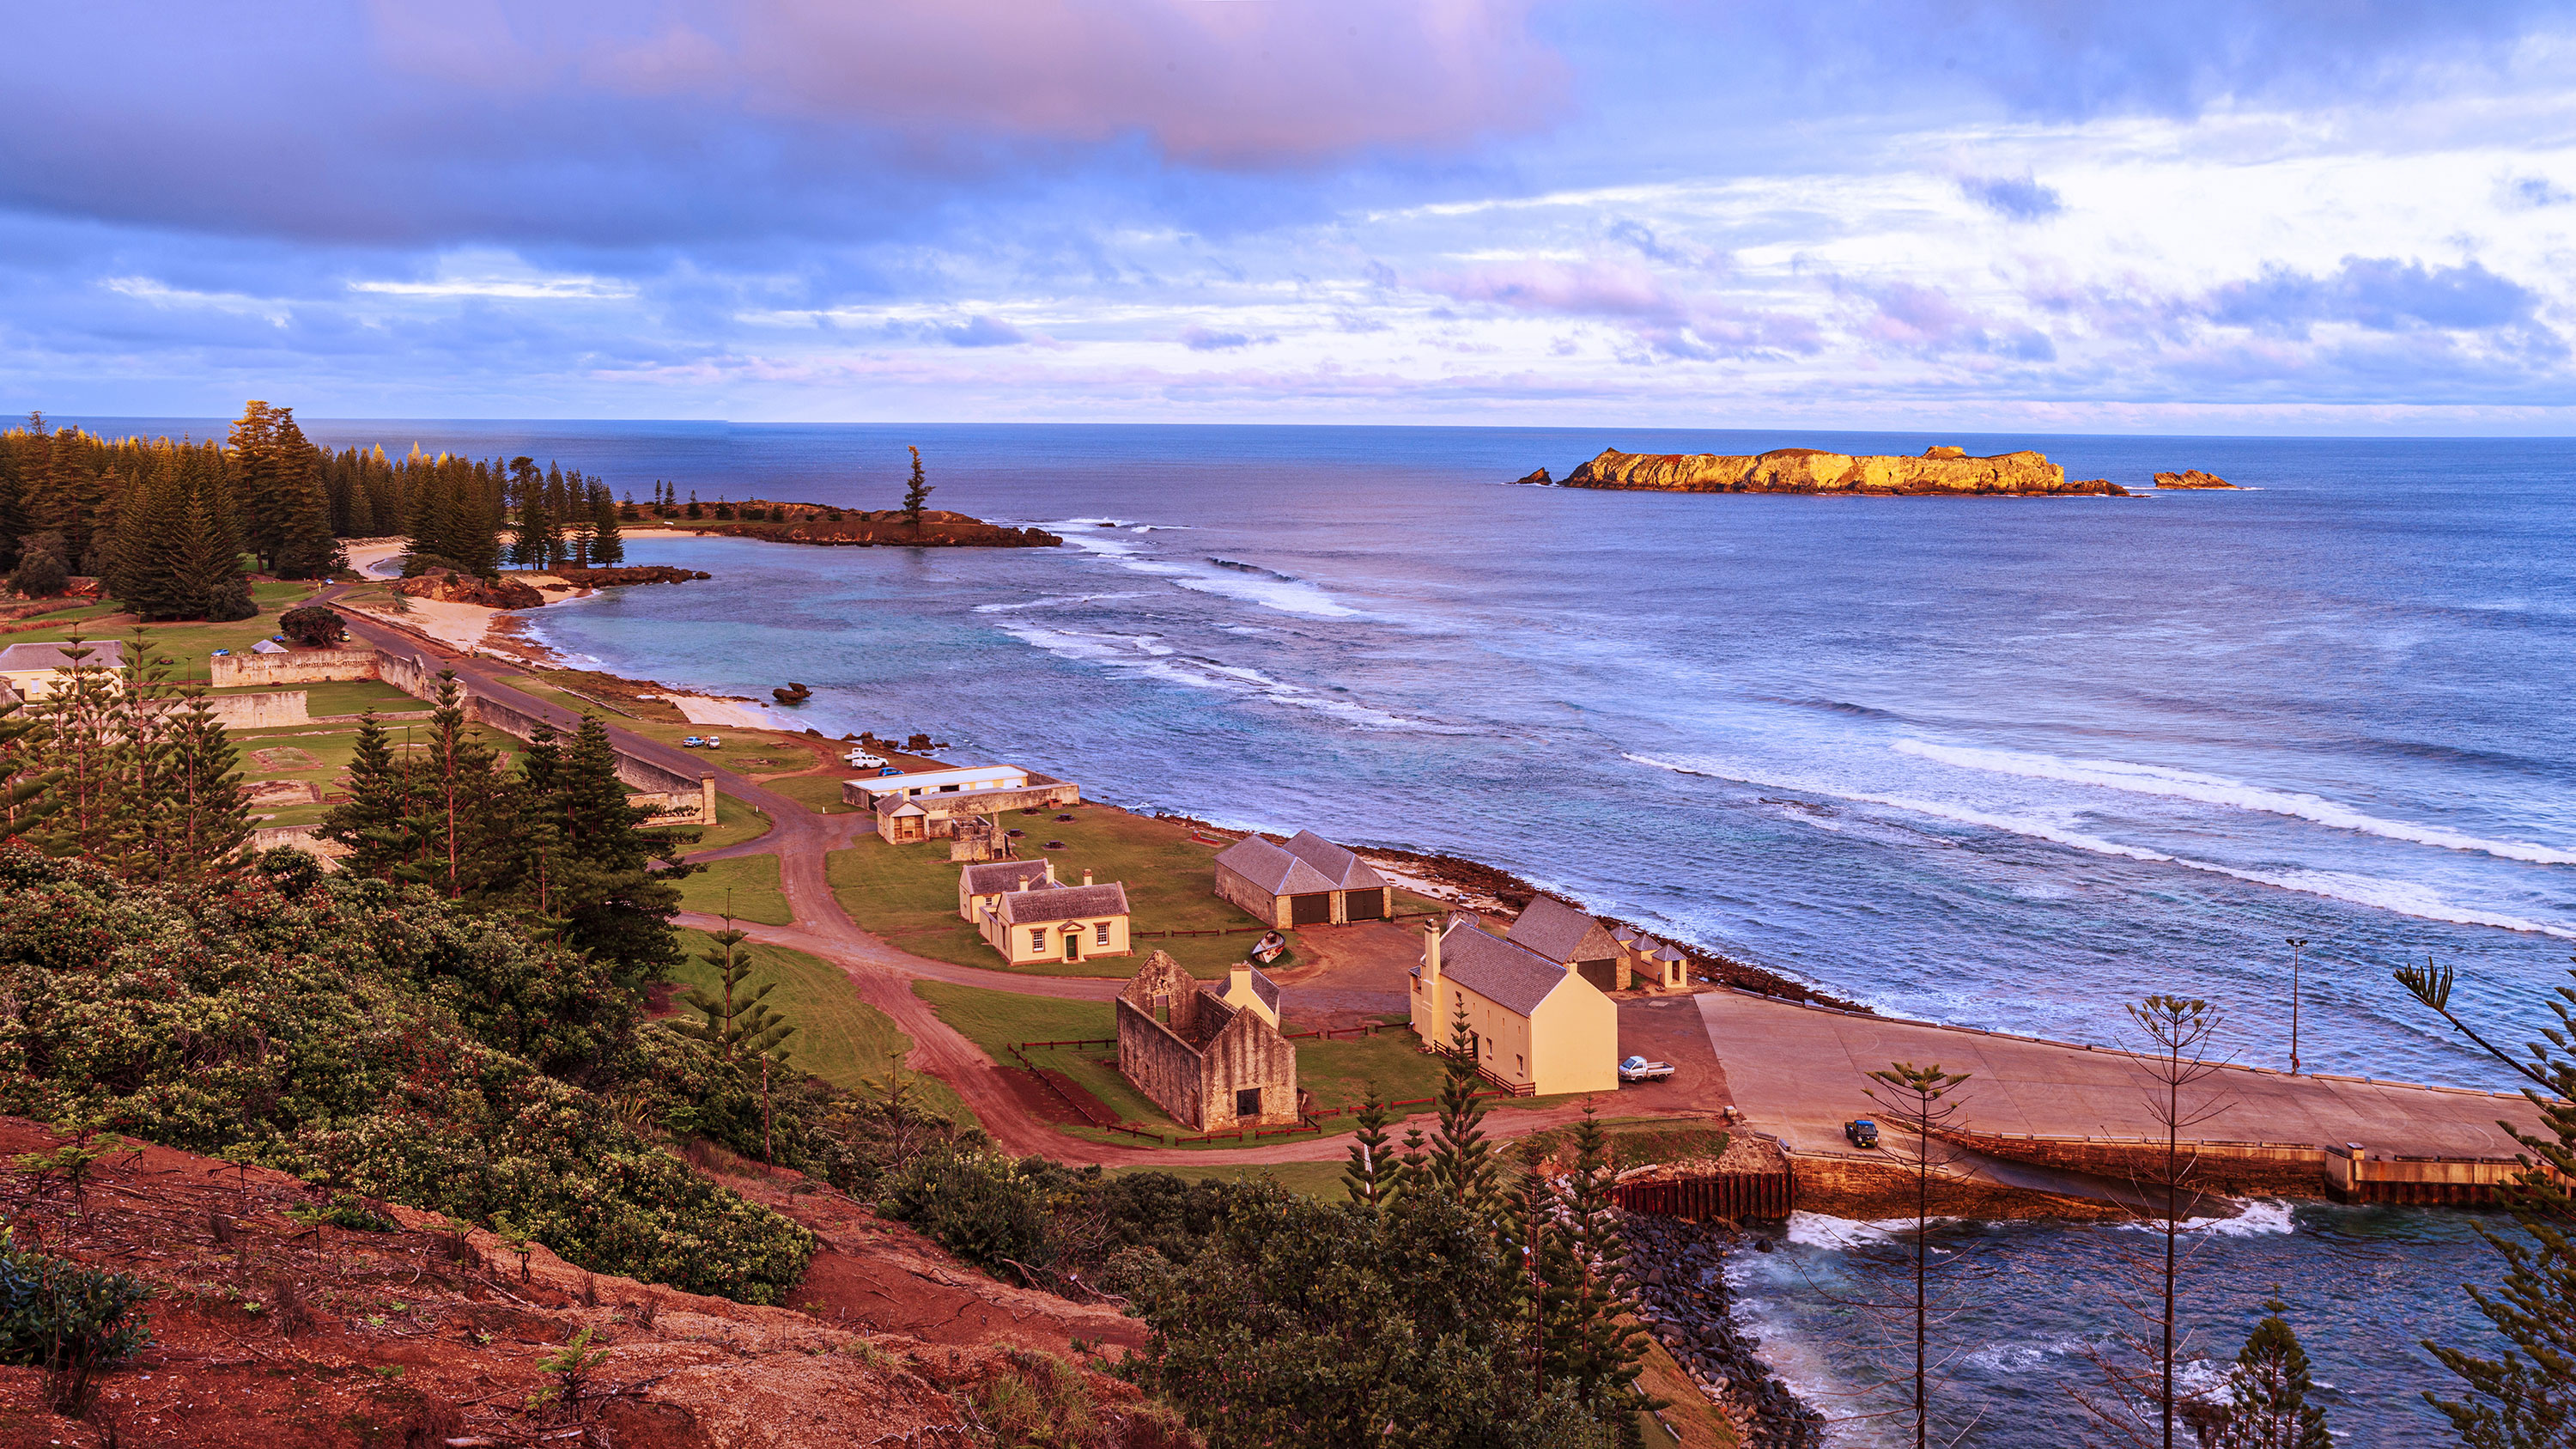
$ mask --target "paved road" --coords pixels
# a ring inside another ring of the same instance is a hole
[[[1865,1073],[1902,1060],[1971,1074],[1959,1097],[1967,1130],[2048,1135],[2137,1137],[2162,1134],[2148,1109],[2141,1066],[2126,1052],[2070,1046],[1959,1028],[1840,1013],[1732,991],[1698,997],[1707,1033],[1749,1124],[1800,1150],[1841,1150],[1841,1123],[1855,1116],[1875,1114],[1863,1093]],[[2199,1140],[2324,1146],[2358,1141],[2373,1151],[2401,1155],[2509,1157],[2518,1149],[2497,1119],[2536,1124],[2536,1115],[2523,1098],[2229,1066],[2207,1082],[2204,1100],[2223,1109],[2189,1134]]]

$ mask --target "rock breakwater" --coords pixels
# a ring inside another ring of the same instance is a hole
[[[1798,1399],[1758,1356],[1758,1343],[1735,1323],[1723,1266],[1727,1239],[1746,1240],[1726,1229],[1643,1213],[1623,1213],[1619,1221],[1629,1249],[1628,1279],[1648,1330],[1715,1405],[1735,1424],[1738,1442],[1750,1449],[1817,1449],[1823,1442],[1824,1415]]]
[[[1607,449],[1566,476],[1557,486],[1692,492],[1763,492],[1852,495],[2129,496],[2129,490],[2105,480],[2069,480],[2063,467],[2030,450],[1973,458],[1957,447],[1933,447],[1920,456],[1848,455],[1807,448],[1783,448],[1757,455],[1647,455]],[[1537,482],[1543,471],[1522,481]]]

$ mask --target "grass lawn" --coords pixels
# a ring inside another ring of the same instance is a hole
[[[372,707],[379,714],[406,713],[431,709],[432,705],[378,680],[361,680],[275,685],[234,686],[209,691],[210,696],[303,690],[307,695],[307,711],[312,717],[355,716]]]
[[[755,839],[773,829],[773,824],[766,814],[745,802],[720,793],[718,797],[718,821],[714,826],[700,827],[701,837],[692,850],[717,849]]]
[[[705,862],[703,870],[679,881],[685,909],[708,914],[728,914],[737,919],[775,925],[793,925],[793,918],[779,883],[779,858],[772,853]]]
[[[824,775],[800,775],[759,781],[761,787],[795,801],[816,812],[838,814],[854,813],[857,808],[844,804],[841,791],[844,779],[853,777],[839,774]]]
[[[1169,1166],[1145,1165],[1108,1168],[1107,1175],[1146,1172],[1167,1172],[1192,1182],[1209,1179],[1232,1183],[1269,1179],[1294,1192],[1333,1201],[1346,1200],[1342,1175],[1347,1169],[1347,1162],[1337,1159],[1325,1161],[1253,1165],[1194,1166],[1179,1161]]]
[[[1107,1040],[1115,1035],[1114,1005],[1108,1002],[1069,1000],[919,980],[912,987],[945,1021],[1007,1068],[1018,1065],[1005,1048],[1028,1041]],[[1443,1078],[1438,1060],[1419,1051],[1411,1032],[1397,1027],[1371,1037],[1297,1040],[1300,1087],[1316,1095],[1318,1107],[1357,1107],[1372,1080],[1384,1101],[1408,1100],[1436,1096]],[[1130,1124],[1180,1135],[1190,1132],[1137,1091],[1115,1068],[1115,1047],[1066,1047],[1026,1053],[1039,1067],[1064,1071]],[[1072,1133],[1092,1141],[1137,1143],[1128,1135],[1074,1128]],[[1349,1130],[1352,1122],[1347,1116],[1325,1119],[1328,1135]]]
[[[741,946],[758,969],[754,984],[778,983],[766,1001],[800,1029],[788,1043],[795,1066],[844,1090],[859,1090],[867,1079],[880,1078],[915,1045],[888,1015],[860,1000],[844,972],[819,958],[786,948],[746,942]],[[717,950],[707,933],[683,929],[679,940],[689,959],[671,973],[674,980],[713,990],[719,985],[715,969],[697,958]],[[951,1087],[936,1078],[916,1074],[913,1079],[929,1107],[964,1125],[975,1120]]]
[[[170,660],[172,681],[206,683],[210,678],[207,660],[213,648],[229,648],[240,652],[277,633],[279,614],[307,600],[322,584],[316,581],[254,583],[252,593],[260,612],[252,618],[226,623],[185,622],[145,625],[153,653]],[[90,605],[20,621],[42,623],[50,627],[0,636],[6,643],[51,642],[78,634],[87,640],[128,639],[134,631],[132,621],[109,622],[117,613],[111,605]]]
[[[358,733],[353,727],[288,726],[230,732],[239,756],[239,768],[246,782],[274,779],[316,782],[326,795],[341,789],[343,778],[352,761]],[[318,823],[331,807],[327,802],[262,808],[255,823],[266,828],[284,828]],[[396,755],[425,738],[426,728],[418,722],[394,721],[384,726]],[[514,760],[521,742],[485,726],[472,726],[473,734],[507,761]]]
[[[1075,808],[1072,822],[1056,822],[1051,814],[1010,813],[1005,824],[1029,832],[1020,844],[1025,855],[1053,857],[1058,880],[1077,883],[1086,867],[1100,880],[1125,883],[1135,931],[1258,927],[1258,921],[1212,894],[1214,848],[1191,840],[1185,826],[1096,805]],[[1001,959],[955,911],[958,866],[949,862],[940,840],[897,846],[870,837],[828,859],[828,878],[845,909],[863,926],[909,952],[958,964],[1006,970]],[[1019,968],[1040,975],[1131,976],[1149,951],[1163,948],[1198,979],[1220,979],[1248,950],[1255,932],[1232,935],[1136,939],[1137,956]],[[1067,849],[1050,852],[1041,848],[1046,840],[1063,840]]]

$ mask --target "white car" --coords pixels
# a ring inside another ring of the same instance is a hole
[[[1618,1073],[1622,1082],[1644,1082],[1664,1079],[1674,1074],[1675,1068],[1670,1064],[1633,1055],[1620,1063]]]
[[[881,756],[867,752],[854,750],[846,756],[846,763],[853,767],[869,768],[883,766],[888,762]]]

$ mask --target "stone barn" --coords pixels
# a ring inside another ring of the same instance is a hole
[[[1136,1088],[1176,1120],[1204,1133],[1254,1126],[1289,1125],[1299,1121],[1295,1048],[1260,1011],[1238,1006],[1199,984],[1166,953],[1157,949],[1118,998],[1116,1012],[1119,1070]]]
[[[1251,834],[1216,855],[1214,893],[1275,929],[1387,919],[1392,911],[1392,884],[1352,852],[1309,831],[1301,831],[1282,845]]]

